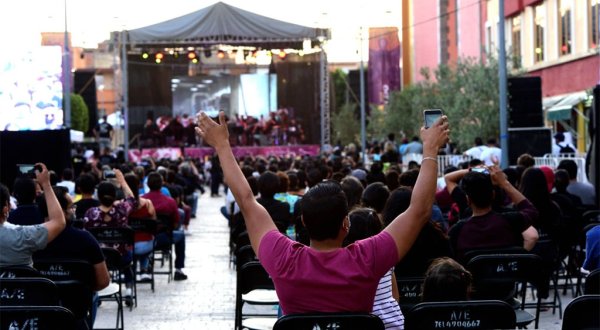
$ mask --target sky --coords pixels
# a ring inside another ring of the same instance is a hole
[[[0,14],[0,28],[5,42],[3,47],[7,47],[39,45],[40,32],[63,32],[65,27],[65,3],[67,16],[67,29],[72,35],[72,45],[78,47],[95,48],[98,43],[109,38],[110,31],[139,28],[184,15],[216,3],[216,1],[190,0],[104,0],[100,1],[82,0],[6,0],[10,5],[5,3]],[[326,46],[330,62],[359,61],[360,27],[369,27],[400,26],[401,18],[401,0],[351,0],[347,1],[333,0],[312,0],[290,1],[257,0],[253,1],[233,0],[225,0],[228,4],[266,16],[293,23],[314,27],[331,28],[332,38]],[[363,47],[367,44],[365,40]]]

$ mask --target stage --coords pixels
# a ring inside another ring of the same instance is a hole
[[[320,149],[320,145],[292,145],[288,146],[247,146],[231,147],[236,158],[248,156],[261,156],[268,157],[270,156],[285,157],[305,156],[304,155],[314,156],[319,154]],[[199,159],[205,159],[206,156],[212,156],[215,150],[210,147],[193,147],[191,148],[163,148],[149,148],[130,150],[128,154],[130,162],[139,162],[146,157],[151,157],[157,160],[167,158],[172,160],[176,160],[182,157],[189,157]]]

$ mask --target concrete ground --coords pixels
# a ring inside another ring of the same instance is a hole
[[[212,198],[206,193],[200,197],[197,215],[190,223],[190,235],[186,237],[186,266],[184,270],[189,277],[186,281],[168,283],[166,275],[157,275],[155,292],[153,293],[148,284],[138,284],[138,306],[131,311],[127,307],[124,313],[126,329],[155,330],[193,330],[233,329],[235,301],[235,271],[229,264],[228,225],[218,209],[225,203],[223,198]],[[114,327],[116,319],[116,303],[104,301],[98,310],[95,328],[107,328]],[[539,329],[560,330],[562,322],[557,312],[554,316],[550,310],[541,312]],[[563,310],[573,298],[569,292],[564,297],[561,292]],[[533,329],[533,324],[527,328]]]

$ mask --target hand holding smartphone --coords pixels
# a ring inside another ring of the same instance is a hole
[[[430,127],[441,117],[442,117],[443,113],[441,109],[425,109],[427,110],[423,110],[424,124],[424,126],[426,129]]]

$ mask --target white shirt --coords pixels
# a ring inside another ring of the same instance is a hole
[[[496,163],[500,164],[501,162],[501,155],[502,157],[501,149],[494,146],[491,146],[482,151],[480,158],[484,163],[487,166],[492,166]]]
[[[469,149],[464,152],[465,155],[470,156],[475,159],[481,159],[481,155],[484,150],[487,149],[488,149],[488,147],[484,145],[480,145],[482,146],[475,146]]]

